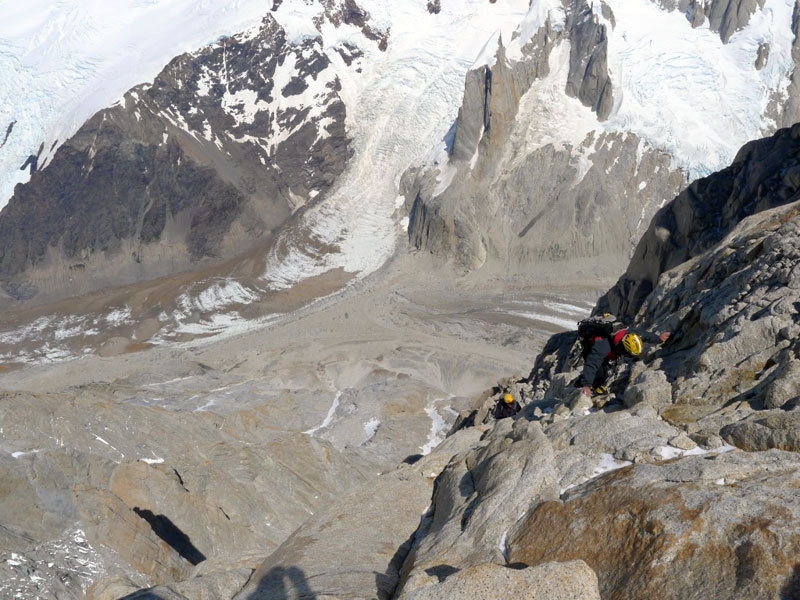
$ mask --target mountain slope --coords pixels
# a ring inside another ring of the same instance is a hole
[[[744,146],[729,167],[718,173],[695,181],[672,202],[657,213],[638,245],[625,274],[600,302],[601,309],[628,318],[634,317],[645,299],[655,288],[662,273],[690,259],[698,256],[720,242],[744,217],[798,200],[798,183],[800,176],[800,148],[797,126],[780,130],[772,137],[754,141]]]
[[[704,4],[708,19],[700,5],[672,3],[599,3],[538,3],[521,31],[537,31],[532,38],[501,39],[467,77],[462,107],[452,143],[432,164],[409,173],[406,182],[410,243],[466,271],[482,270],[494,277],[557,283],[565,278],[592,283],[622,268],[653,214],[692,180],[724,167],[733,159],[732,149],[800,118],[787,93],[795,86],[798,8],[784,2],[749,4],[740,11],[725,1]]]
[[[259,27],[172,62],[153,83],[129,92],[119,106],[97,113],[70,141],[60,147],[46,169],[34,173],[30,183],[18,189],[0,218],[0,271],[15,300],[41,294],[45,300],[184,271],[206,258],[227,258],[260,243],[308,199],[323,195],[343,169],[350,153],[344,127],[345,108],[336,91],[340,86],[320,45],[313,40],[287,47],[283,31],[270,16]],[[13,285],[24,272],[24,284]]]
[[[270,12],[284,32],[286,48],[271,50],[274,60],[314,43],[318,56],[304,72],[307,86],[326,65],[326,77],[340,86],[338,107],[306,98],[299,81],[283,86],[284,100],[301,100],[301,111],[291,115],[291,106],[265,104],[268,79],[251,78],[247,99],[242,88],[225,95],[220,88],[209,88],[229,120],[184,114],[196,102],[187,95],[143,147],[158,147],[175,161],[190,157],[217,183],[198,195],[191,209],[179,204],[189,190],[176,189],[179,207],[148,198],[147,177],[134,165],[126,209],[96,210],[92,204],[67,206],[70,216],[43,223],[52,209],[34,200],[33,186],[5,217],[6,242],[3,277],[9,302],[41,302],[117,283],[136,281],[195,267],[200,259],[229,257],[258,243],[271,244],[268,233],[283,225],[290,209],[309,206],[266,253],[265,285],[276,290],[339,268],[352,275],[372,273],[395,251],[402,211],[397,213],[399,192],[405,196],[412,246],[451,258],[461,271],[485,267],[487,276],[547,281],[572,269],[578,282],[595,273],[605,280],[621,269],[652,213],[690,180],[721,167],[732,158],[729,149],[798,117],[787,95],[794,87],[797,18],[790,1],[774,0],[735,11],[724,1],[689,6],[640,2],[623,5],[549,1],[498,6],[472,0],[453,5],[392,8],[383,0],[318,4],[289,0],[272,4]],[[293,141],[276,138],[275,126],[294,128],[306,108],[335,121],[331,141],[319,144],[310,163],[301,161],[309,133],[294,132]],[[211,79],[186,79],[201,104],[209,82],[226,83],[224,40],[211,61]],[[83,166],[76,165],[67,175],[39,173],[38,188],[83,197],[79,186],[61,184],[64,176],[76,181]],[[86,216],[111,214],[97,236],[70,233]],[[240,128],[251,119],[246,136],[215,150],[211,142],[226,139],[223,127]],[[17,235],[22,220],[38,215],[30,246]],[[459,101],[462,106],[445,156],[436,140],[445,137]],[[267,60],[252,42],[236,48],[256,61]],[[467,68],[473,65],[462,100],[452,93]],[[167,130],[183,149],[177,154],[156,137]],[[657,23],[658,35],[642,35],[638,23]],[[120,159],[119,176],[125,178],[125,152],[108,159]],[[99,274],[97,283],[83,273],[80,264]],[[452,37],[441,37],[442,26],[454,27]],[[171,106],[169,97],[153,92],[154,98]],[[285,114],[286,122],[262,114]],[[275,155],[277,140],[287,145]],[[353,154],[343,151],[345,136]]]

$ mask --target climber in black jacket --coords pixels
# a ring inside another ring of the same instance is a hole
[[[512,394],[506,392],[502,399],[498,400],[495,406],[494,415],[495,419],[500,419],[514,416],[521,410],[521,406],[514,398]]]
[[[611,365],[623,355],[634,357],[638,356],[643,352],[644,342],[653,343],[665,343],[670,337],[670,332],[664,332],[658,335],[632,328],[623,328],[606,337],[602,336],[597,336],[590,340],[591,348],[585,358],[583,370],[577,382],[577,386],[582,388],[580,392],[591,399],[592,393],[603,394],[607,392],[605,385],[610,373]]]

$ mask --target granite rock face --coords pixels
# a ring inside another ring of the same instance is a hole
[[[756,10],[764,7],[764,0],[707,0],[703,1],[693,0],[659,0],[660,5],[669,10],[678,10],[684,14],[693,27],[697,27],[707,24],[711,30],[719,34],[722,41],[728,43],[732,35],[738,30],[747,25]]]
[[[442,565],[437,569],[431,569],[431,577],[441,579],[441,584],[398,596],[403,600],[470,600],[476,598],[514,597],[545,598],[551,600],[600,600],[600,596],[596,575],[583,561],[561,563],[543,563],[535,567],[525,568],[516,568],[487,563],[463,569]]]
[[[558,144],[546,133],[556,115],[538,111],[546,101],[548,75],[563,81],[564,92],[592,110],[599,123],[608,117],[613,105],[613,86],[607,70],[607,30],[614,16],[605,4],[601,20],[587,3],[578,0],[565,4],[566,24],[556,27],[548,19],[524,48],[524,60],[509,61],[501,39],[493,64],[482,66],[468,73],[447,166],[410,170],[403,180],[410,215],[408,231],[410,247],[430,253],[462,272],[482,271],[494,276],[535,278],[539,283],[551,283],[572,272],[576,281],[593,280],[624,269],[633,241],[638,239],[656,208],[673,197],[686,183],[686,175],[670,166],[670,158],[630,133],[592,131],[580,139]],[[554,74],[550,66],[565,63],[565,73]]]
[[[518,532],[511,536],[509,561],[535,565],[548,561],[584,560],[598,576],[601,597],[610,599],[711,597],[716,598],[768,598],[790,597],[797,589],[795,560],[800,542],[796,527],[800,514],[797,503],[798,454],[773,451],[750,455],[742,453],[688,457],[662,465],[633,465],[603,476],[571,490],[556,501],[541,504],[520,523]]]
[[[613,107],[613,86],[608,73],[606,25],[593,18],[593,8],[579,0],[574,0],[569,8],[566,28],[574,33],[570,50],[569,73],[566,86],[567,95],[577,98],[596,113],[600,121],[607,119]],[[608,6],[603,4],[604,13],[613,23],[613,14]]]
[[[644,300],[655,288],[661,274],[690,259],[697,257],[720,241],[745,217],[775,206],[791,203],[800,197],[800,124],[777,131],[773,136],[751,142],[741,149],[732,165],[724,170],[693,182],[670,203],[658,212],[639,243],[624,275],[599,303],[599,310],[610,312],[625,319],[633,318],[641,307]]]

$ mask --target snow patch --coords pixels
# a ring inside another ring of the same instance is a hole
[[[439,444],[445,439],[447,431],[447,425],[444,419],[437,410],[434,404],[432,404],[424,409],[431,419],[432,423],[430,431],[425,445],[420,447],[422,454],[427,455]]]
[[[615,459],[610,453],[600,453],[598,459],[598,464],[594,469],[591,476],[576,482],[560,490],[560,494],[562,495],[567,491],[598,476],[611,471],[617,470],[626,466],[633,464],[631,461],[623,461]]]
[[[363,445],[369,442],[376,434],[381,424],[380,420],[373,416],[368,422],[364,424],[364,430],[366,434],[366,439],[359,445]]]
[[[340,390],[336,394],[326,416],[320,425],[312,429],[306,430],[304,434],[312,435],[317,432],[328,427],[332,422],[341,399],[342,393]]]

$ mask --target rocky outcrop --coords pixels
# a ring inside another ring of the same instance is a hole
[[[722,171],[696,181],[678,195],[676,199],[658,212],[640,241],[625,273],[618,282],[598,303],[599,310],[630,319],[636,315],[645,299],[654,289],[662,273],[700,255],[719,242],[745,217],[772,207],[800,200],[800,124],[778,131],[773,136],[749,143],[740,150],[731,166]]]
[[[602,599],[711,597],[716,598],[769,598],[790,597],[799,590],[794,557],[800,549],[800,536],[796,528],[800,515],[800,507],[792,490],[798,483],[800,462],[797,454],[773,451],[752,455],[741,453],[688,457],[661,465],[633,465],[603,476],[567,492],[558,500],[541,504],[527,515],[509,541],[509,560],[535,566],[548,561],[584,560],[597,574]]]
[[[480,66],[467,74],[462,105],[455,125],[448,163],[406,173],[403,183],[409,214],[408,238],[412,248],[430,253],[462,272],[481,271],[489,276],[534,279],[539,283],[562,282],[568,272],[576,282],[592,281],[623,269],[629,258],[630,249],[657,207],[673,197],[686,184],[686,176],[672,167],[668,156],[651,148],[635,135],[592,131],[567,143],[558,142],[546,132],[559,117],[543,110],[549,90],[551,66],[566,61],[568,73],[559,74],[566,93],[592,109],[601,121],[609,115],[613,102],[612,85],[606,69],[606,27],[614,18],[606,6],[602,20],[583,2],[570,3],[564,27],[554,27],[548,19],[525,47],[523,61],[508,61],[502,39],[493,64]]]
[[[563,563],[545,563],[529,568],[503,566],[491,563],[487,563],[463,569],[442,565],[437,569],[431,569],[431,576],[439,578],[440,584],[399,596],[399,600],[471,600],[475,598],[508,597],[546,598],[550,600],[600,600],[596,575],[582,560]]]
[[[380,51],[386,51],[390,33],[375,26],[368,11],[363,8],[356,0],[325,0],[322,4],[324,8],[324,12],[314,18],[314,23],[319,31],[327,21],[337,27],[343,24],[358,27],[366,39],[376,42]],[[274,6],[272,10],[276,10],[278,6]]]
[[[345,107],[338,94],[339,84],[319,39],[308,39],[298,45],[289,45],[277,23],[269,15],[256,31],[227,38],[210,47],[174,59],[152,83],[132,89],[119,105],[99,112],[57,150],[49,164],[35,172],[28,184],[22,185],[0,215],[0,280],[11,300],[41,302],[109,286],[125,284],[179,272],[234,255],[265,241],[270,232],[281,226],[303,204],[322,197],[343,170],[349,156],[348,139],[344,129]],[[300,96],[314,88],[315,103],[305,105]],[[292,74],[280,90],[274,86],[287,68]]]
[[[580,0],[574,0],[569,10],[566,28],[574,33],[571,40],[570,50],[569,71],[565,90],[568,96],[577,98],[596,113],[600,121],[607,119],[613,107],[613,87],[608,71],[606,25],[598,21],[594,16],[594,9]],[[602,3],[604,15],[608,20],[613,21],[613,14],[606,4]]]
[[[660,5],[669,10],[678,10],[686,15],[687,20],[696,28],[707,23],[711,31],[718,32],[723,43],[728,43],[733,34],[748,24],[749,20],[758,9],[763,9],[765,0],[659,0]]]

